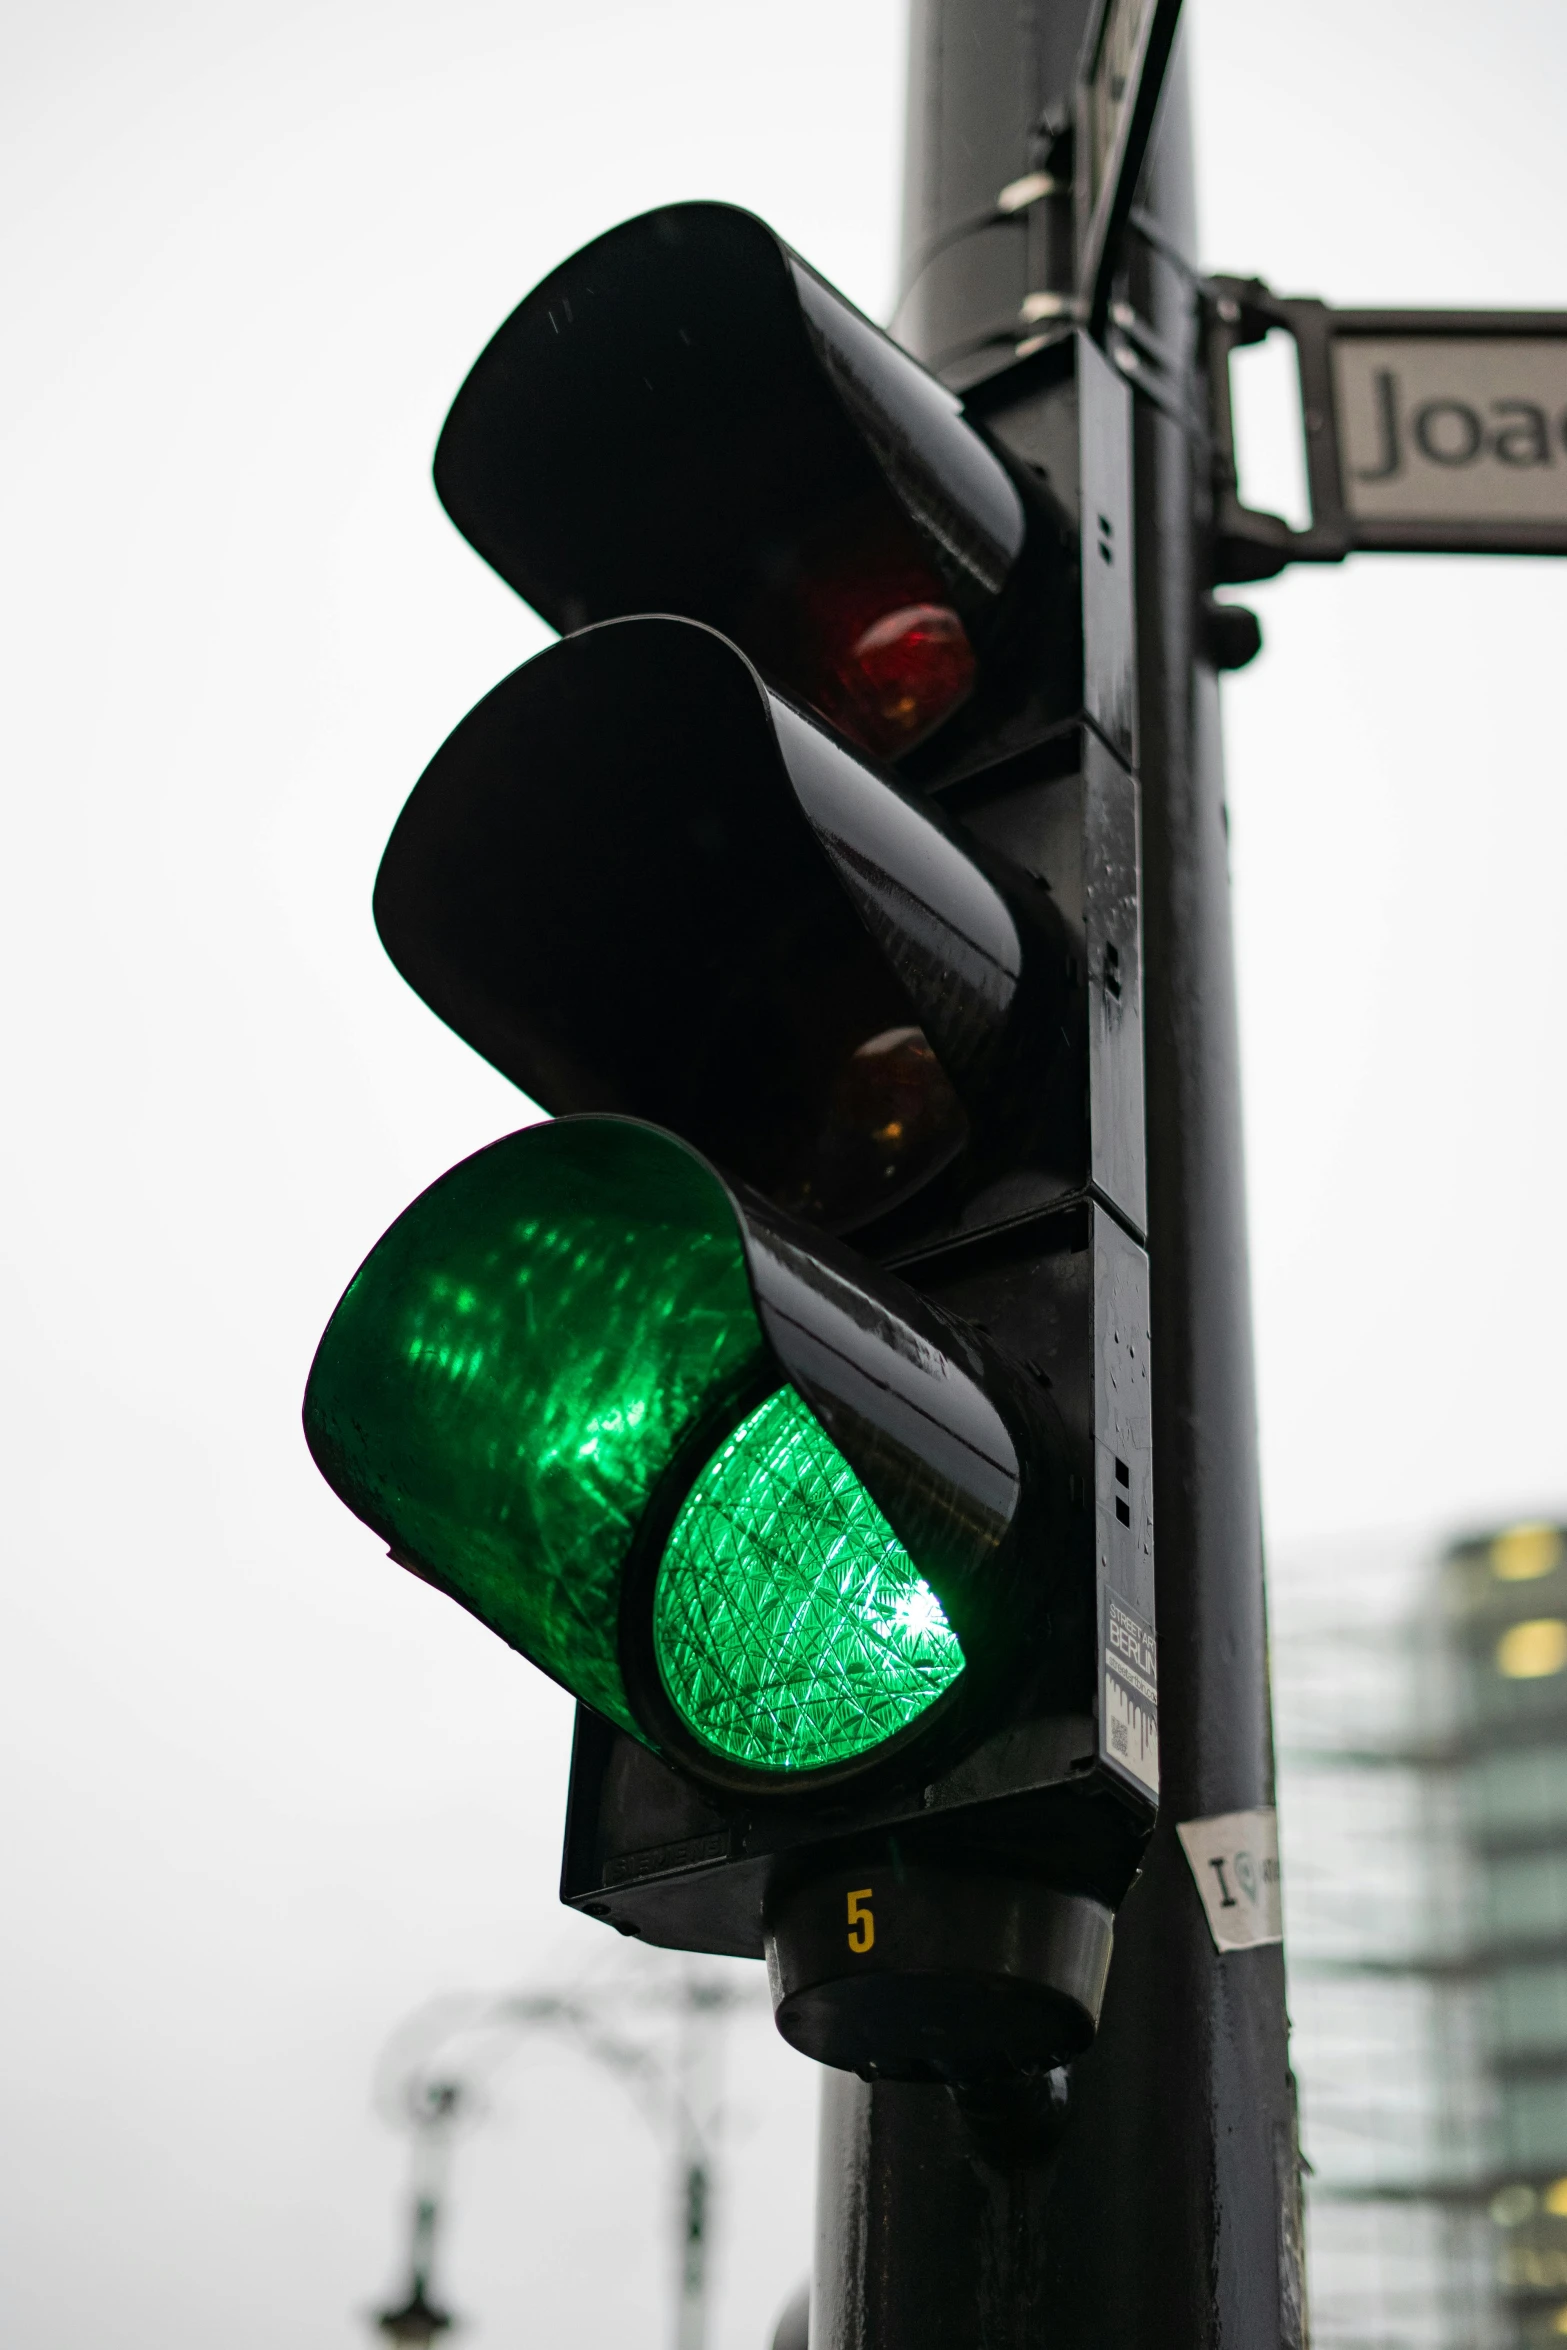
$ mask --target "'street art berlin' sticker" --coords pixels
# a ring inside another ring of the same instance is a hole
[[[1117,1594],[1105,1589],[1102,1610],[1103,1656],[1103,1702],[1101,1718],[1101,1749],[1104,1759],[1121,1768],[1157,1797],[1159,1784],[1157,1677],[1157,1650],[1153,1632]]]
[[[1178,1824],[1177,1832],[1188,1859],[1217,1949],[1222,1953],[1282,1941],[1282,1911],[1276,1811],[1268,1807]]]

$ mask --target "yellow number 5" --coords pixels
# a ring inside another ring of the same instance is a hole
[[[848,1949],[857,1954],[864,1954],[873,1947],[875,1935],[874,1918],[868,1905],[872,1897],[872,1887],[847,1892]]]

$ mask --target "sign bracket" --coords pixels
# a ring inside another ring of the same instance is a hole
[[[1214,576],[1216,584],[1252,582],[1275,576],[1291,563],[1342,561],[1353,545],[1350,520],[1343,500],[1331,356],[1331,311],[1320,300],[1279,298],[1261,280],[1220,277],[1204,281],[1202,293],[1214,484]],[[1299,364],[1311,524],[1300,530],[1278,516],[1246,506],[1240,498],[1229,360],[1235,349],[1260,343],[1277,327],[1294,338]]]
[[[1213,585],[1263,580],[1296,562],[1337,562],[1352,552],[1564,555],[1567,540],[1567,313],[1336,309],[1317,299],[1279,297],[1260,280],[1220,276],[1200,283],[1213,471]],[[1229,360],[1236,349],[1262,342],[1276,328],[1291,336],[1297,353],[1311,522],[1304,530],[1246,505],[1240,496]]]

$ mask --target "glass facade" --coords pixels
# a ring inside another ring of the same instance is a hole
[[[1294,2051],[1307,2162],[1308,2260],[1316,2350],[1538,2350],[1567,2341],[1567,1540],[1558,1526],[1528,1523],[1461,1540],[1437,1558],[1361,1548],[1278,1564],[1271,1577],[1281,1827]]]

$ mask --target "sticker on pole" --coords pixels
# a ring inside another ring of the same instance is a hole
[[[1178,1824],[1177,1831],[1194,1876],[1216,1947],[1221,1953],[1281,1942],[1283,1935],[1276,1810],[1267,1807]]]
[[[1139,1783],[1156,1798],[1159,1790],[1157,1651],[1153,1630],[1108,1587],[1102,1601],[1103,1675],[1100,1738],[1101,1758]]]

